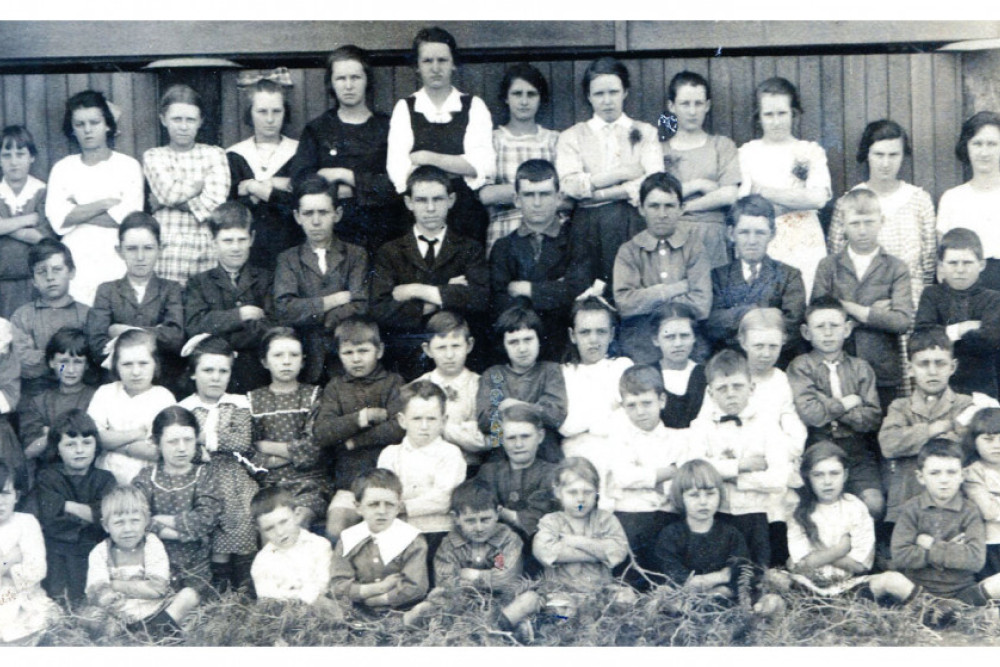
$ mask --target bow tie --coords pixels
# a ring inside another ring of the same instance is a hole
[[[722,424],[726,422],[734,422],[736,426],[741,427],[742,425],[742,421],[740,417],[736,415],[724,415],[719,418],[718,424]]]

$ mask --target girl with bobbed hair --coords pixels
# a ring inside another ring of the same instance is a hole
[[[932,199],[924,189],[901,180],[899,174],[902,164],[912,153],[907,132],[897,123],[886,118],[867,124],[859,143],[857,162],[866,166],[869,179],[853,187],[868,189],[877,195],[884,220],[878,236],[879,245],[887,252],[905,262],[910,272],[913,301],[916,306],[925,285],[933,284],[935,280],[937,239],[935,229],[935,215]],[[844,212],[841,202],[837,201],[829,230],[829,247],[831,255],[841,252],[847,244],[844,232]]]
[[[742,176],[739,197],[760,193],[776,207],[776,234],[768,248],[768,254],[773,258],[799,269],[802,273],[807,295],[811,294],[812,285],[819,262],[826,254],[826,243],[817,212],[831,198],[831,180],[825,152],[819,144],[797,138],[794,131],[795,120],[803,113],[797,89],[786,79],[775,77],[760,83],[755,92],[754,117],[762,132],[762,138],[753,140],[740,147],[739,154]]]
[[[53,229],[77,260],[76,273],[70,285],[70,294],[75,300],[92,306],[99,284],[119,278],[125,271],[125,264],[116,251],[118,226],[129,213],[143,210],[143,177],[141,165],[133,158],[113,150],[117,122],[110,104],[104,95],[98,91],[84,90],[70,97],[66,102],[62,132],[79,153],[67,156],[53,166],[50,174],[45,205],[46,214]]]
[[[956,227],[964,227],[972,230],[980,237],[987,266],[980,279],[984,287],[1000,290],[1000,114],[990,111],[980,111],[964,122],[955,151],[957,158],[971,173],[971,178],[963,184],[945,191],[940,200],[938,210],[937,229],[939,236]]]
[[[236,81],[246,99],[245,123],[253,129],[252,136],[229,147],[226,152],[229,165],[231,181],[229,199],[241,202],[251,211],[253,218],[253,242],[248,262],[257,267],[273,269],[278,255],[284,250],[299,244],[304,240],[303,233],[292,217],[291,184],[291,162],[299,143],[281,133],[289,120],[288,88],[293,84],[287,68],[277,68],[265,73],[244,72]]]
[[[143,156],[143,169],[150,188],[150,209],[162,228],[163,248],[156,265],[156,272],[160,277],[184,284],[192,276],[215,267],[217,260],[214,244],[208,225],[208,219],[214,209],[227,200],[230,189],[230,171],[225,152],[222,148],[197,142],[197,135],[203,120],[202,100],[199,94],[187,85],[177,84],[167,89],[159,102],[160,122],[167,129],[169,145],[148,149]]]
[[[646,227],[638,211],[640,186],[645,176],[662,171],[663,160],[655,126],[632,119],[624,113],[624,103],[628,96],[630,83],[629,72],[622,62],[607,56],[594,61],[585,70],[582,83],[583,91],[593,111],[592,117],[569,128],[560,135],[557,147],[556,166],[563,192],[576,201],[571,230],[571,245],[576,249],[574,263],[581,265],[580,278],[589,283],[597,279],[610,284],[616,254],[620,245]]]
[[[330,182],[338,184],[338,197],[345,209],[334,231],[343,241],[363,246],[372,254],[380,245],[404,232],[401,202],[386,170],[389,128],[389,117],[381,112],[372,110],[370,102],[374,85],[374,72],[366,51],[354,45],[345,45],[335,50],[328,56],[326,64],[326,86],[332,101],[331,108],[307,123],[301,135],[298,149],[292,163],[292,175],[297,181],[311,174],[318,174]]]

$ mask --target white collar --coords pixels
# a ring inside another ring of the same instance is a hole
[[[443,440],[443,437],[439,436],[438,438],[424,446],[420,447],[414,446],[408,436],[404,436],[401,446],[410,451],[421,453],[429,452],[443,444],[446,445],[450,444]]]
[[[439,108],[432,101],[424,88],[419,89],[414,95],[414,110],[425,115],[429,118],[433,116],[439,116],[443,114],[451,114],[461,111],[461,97],[462,93],[456,88],[453,85],[451,91]]]
[[[14,193],[12,189],[6,180],[0,180],[0,200],[7,204],[13,215],[20,215],[25,204],[40,191],[45,189],[45,184],[35,177],[28,175],[26,182],[20,193]]]
[[[340,538],[345,556],[370,537],[374,540],[375,544],[379,551],[383,564],[388,564],[404,551],[420,534],[419,530],[397,518],[386,530],[373,535],[364,521],[341,532]]]
[[[270,178],[286,163],[296,154],[298,142],[282,135],[279,143],[268,163],[268,171],[264,170],[253,136],[230,147],[228,151],[239,155],[244,158],[250,167],[256,179]]]
[[[608,123],[595,114],[592,118],[586,121],[591,130],[597,133],[601,132],[605,127],[618,127],[628,129],[633,126],[633,120],[623,112],[614,122]]]
[[[439,386],[450,386],[462,383],[467,381],[467,375],[473,373],[467,367],[463,367],[459,374],[452,378],[447,378],[436,368],[429,372],[427,379]]]
[[[427,242],[420,239],[421,236],[427,239],[434,240],[435,238],[438,242],[435,248],[436,252],[440,252],[440,249],[443,243],[444,238],[447,231],[447,227],[444,227],[437,235],[433,235],[421,232],[416,224],[412,227],[414,236],[417,240],[418,244]]]

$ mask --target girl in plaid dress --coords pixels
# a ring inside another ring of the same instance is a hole
[[[150,208],[161,227],[164,246],[156,266],[156,275],[185,284],[190,276],[216,267],[216,253],[207,222],[212,211],[228,198],[230,187],[230,171],[225,152],[222,148],[195,142],[202,121],[202,107],[200,95],[188,86],[179,84],[170,87],[160,100],[160,119],[169,136],[169,145],[148,149],[143,156],[143,170],[150,187]]]
[[[197,391],[178,404],[191,411],[197,419],[200,427],[199,442],[202,460],[208,460],[208,470],[217,481],[222,503],[222,512],[218,529],[213,533],[211,563],[213,587],[222,592],[231,585],[236,589],[250,586],[250,567],[257,549],[257,536],[250,513],[250,500],[260,488],[241,462],[248,464],[253,455],[252,424],[249,404],[245,396],[225,393],[234,360],[233,350],[224,338],[202,334],[191,339],[181,353],[190,352],[190,375]]]

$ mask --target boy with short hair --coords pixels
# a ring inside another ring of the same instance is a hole
[[[537,311],[543,320],[542,357],[557,362],[566,345],[570,310],[574,295],[566,278],[570,263],[569,226],[561,223],[557,212],[560,204],[558,175],[553,164],[547,160],[533,159],[523,162],[517,169],[514,181],[514,204],[523,213],[523,220],[517,229],[497,241],[489,256],[493,312],[499,314],[519,301]]]
[[[922,489],[919,495],[910,499],[902,506],[893,532],[891,545],[893,568],[906,577],[910,585],[892,593],[904,599],[912,599],[922,590],[935,596],[963,602],[968,605],[983,606],[1000,597],[1000,575],[995,575],[977,583],[976,576],[986,561],[985,528],[979,509],[961,493],[963,453],[960,444],[945,439],[933,438],[922,446],[917,457],[916,479]],[[880,593],[873,584],[873,592]]]
[[[446,422],[446,396],[441,388],[429,381],[423,380],[407,385],[400,390],[401,412],[395,416],[405,433],[402,443],[385,447],[379,455],[377,465],[396,474],[403,486],[402,500],[405,506],[407,521],[423,533],[428,543],[428,555],[431,560],[442,539],[453,527],[452,517],[449,512],[451,493],[466,477],[466,464],[460,449],[442,438]]]
[[[941,284],[927,285],[921,295],[915,322],[916,329],[934,326],[944,326],[948,337],[952,341],[957,368],[951,379],[951,387],[957,392],[967,394],[979,392],[998,398],[998,390],[996,369],[1000,344],[1000,293],[984,286],[979,277],[986,267],[981,240],[973,231],[963,228],[954,228],[945,233],[938,246],[937,271]]]
[[[567,414],[567,396],[564,377],[560,366],[554,362],[538,360],[542,330],[541,320],[535,312],[525,307],[516,305],[499,315],[494,328],[510,363],[490,367],[481,377],[476,400],[479,428],[488,438],[493,449],[497,449],[504,435],[500,413],[509,403],[520,402],[531,404],[538,409],[545,423],[544,438],[538,455],[545,460],[554,463],[563,459],[558,431]]]
[[[473,476],[488,452],[486,436],[479,430],[476,408],[476,397],[481,376],[466,368],[466,361],[475,344],[467,323],[460,314],[444,310],[433,315],[427,322],[426,333],[427,338],[422,345],[423,353],[434,362],[435,368],[421,376],[417,380],[429,380],[444,390],[447,400],[445,409],[447,418],[442,436],[444,440],[458,446],[462,451],[467,464],[469,476]]]
[[[640,364],[654,362],[659,356],[649,340],[645,318],[662,304],[676,302],[690,305],[699,321],[708,317],[712,306],[711,263],[702,245],[692,234],[691,223],[681,220],[682,186],[675,176],[662,172],[648,175],[640,186],[640,211],[646,222],[646,228],[624,243],[618,250],[614,261],[613,290],[615,302],[621,313],[621,343],[624,353]]]
[[[402,487],[398,477],[386,469],[372,469],[358,476],[352,487],[353,494],[357,499],[356,508],[364,521],[343,531],[335,548],[331,572],[331,590],[336,597],[365,607],[379,609],[404,607],[423,598],[428,590],[427,545],[419,530],[397,518],[402,506]]]
[[[315,412],[313,435],[316,445],[326,451],[323,455],[332,474],[336,493],[331,502],[327,516],[327,535],[335,539],[345,528],[357,522],[358,516],[354,509],[356,500],[349,491],[358,475],[375,468],[382,448],[402,440],[405,433],[397,421],[390,417],[401,411],[400,390],[403,384],[402,378],[388,371],[379,363],[384,351],[378,325],[368,317],[353,316],[340,323],[334,331],[337,351],[342,367],[324,388]]]
[[[666,403],[667,397],[661,373],[654,367],[639,365],[626,369],[619,380],[623,417],[617,414],[609,429],[608,447],[591,461],[600,474],[602,482],[601,506],[612,510],[624,529],[630,545],[640,566],[648,570],[652,563],[651,549],[659,532],[666,524],[669,517],[667,513],[675,511],[668,500],[670,484],[686,451],[684,431],[666,428],[659,417]]]
[[[737,258],[728,265],[712,269],[712,308],[706,323],[706,334],[718,350],[724,347],[737,348],[738,330],[743,316],[753,308],[778,308],[783,316],[786,350],[784,368],[801,346],[799,328],[803,320],[806,303],[805,289],[800,270],[767,256],[767,247],[775,235],[775,214],[773,205],[760,195],[754,194],[739,199],[730,210],[727,219],[727,234],[735,249]]]
[[[13,351],[20,363],[22,383],[22,400],[32,397],[54,386],[44,352],[49,341],[56,331],[64,327],[85,328],[89,307],[74,300],[69,293],[70,284],[75,274],[75,264],[69,248],[54,239],[44,238],[27,250],[27,262],[31,272],[31,280],[38,297],[16,309],[10,319],[14,328]]]
[[[297,521],[294,511],[294,500],[287,490],[277,487],[260,489],[251,499],[250,511],[264,544],[253,560],[251,575],[257,599],[298,600],[310,605],[321,601],[330,584],[332,551],[329,541],[302,528]]]
[[[802,451],[802,445],[784,432],[775,414],[757,411],[749,404],[753,386],[746,358],[733,350],[722,350],[706,363],[707,394],[712,408],[694,420],[690,426],[688,450],[684,460],[705,459],[720,472],[725,484],[724,498],[720,506],[721,518],[730,523],[741,532],[746,540],[753,563],[764,570],[772,564],[772,551],[779,553],[785,551],[783,523],[785,518],[783,501],[787,492],[793,453]],[[777,525],[772,531],[769,521]]]
[[[502,444],[506,457],[490,460],[483,464],[476,477],[494,492],[499,508],[499,519],[517,532],[527,546],[537,529],[538,520],[544,515],[559,509],[552,491],[555,465],[538,457],[539,447],[545,436],[545,420],[540,410],[536,406],[515,402],[503,407],[499,416],[504,435]]]
[[[878,435],[879,442],[884,462],[884,484],[888,491],[886,521],[892,523],[897,521],[903,503],[922,492],[914,473],[918,467],[917,457],[923,446],[931,439],[943,439],[960,442],[973,413],[983,407],[997,406],[997,402],[981,394],[972,396],[955,392],[948,384],[957,367],[952,354],[952,342],[942,327],[917,330],[910,338],[908,351],[916,388],[911,396],[897,399],[890,405]]]
[[[828,439],[841,447],[848,455],[848,477],[844,490],[859,497],[866,505],[874,518],[881,519],[885,505],[878,465],[877,451],[872,439],[880,424],[882,416],[875,373],[866,361],[845,353],[844,344],[851,334],[853,323],[841,301],[831,296],[815,297],[806,310],[806,321],[801,328],[803,338],[812,344],[813,350],[794,359],[787,370],[797,412],[809,431],[808,444]]]
[[[334,226],[343,216],[343,207],[338,198],[337,189],[320,176],[314,174],[296,184],[293,193],[293,217],[305,232],[306,242],[281,253],[278,257],[274,278],[273,295],[279,323],[297,328],[303,340],[304,361],[301,381],[311,384],[323,384],[337,366],[337,359],[331,353],[335,347],[330,332],[348,317],[366,313],[369,293],[369,266],[367,254],[363,248],[340,240],[333,232]]]
[[[404,202],[416,220],[412,231],[384,244],[375,254],[371,312],[383,327],[390,345],[390,365],[408,379],[416,377],[424,371],[419,358],[421,335],[429,317],[442,308],[458,312],[466,316],[477,335],[481,329],[473,319],[486,313],[489,301],[489,270],[481,244],[447,230],[447,216],[456,199],[451,179],[445,171],[430,165],[421,165],[408,176]]]
[[[876,377],[880,405],[888,405],[897,395],[903,384],[903,367],[900,351],[899,337],[912,327],[914,313],[909,270],[903,261],[888,254],[878,243],[878,235],[883,219],[878,197],[870,190],[859,188],[850,191],[841,198],[840,204],[844,214],[844,231],[848,246],[840,253],[824,258],[818,266],[812,290],[811,300],[828,295],[838,299],[852,322],[848,352],[871,365]]]
[[[258,350],[265,332],[276,325],[272,292],[273,270],[248,263],[254,241],[253,218],[250,211],[243,204],[234,201],[221,204],[209,217],[208,223],[216,248],[219,263],[217,267],[190,277],[183,292],[187,336],[208,333],[225,338],[237,354],[233,362],[228,392],[243,394],[267,384],[270,380],[269,374],[258,361]]]
[[[39,457],[45,452],[47,431],[59,416],[72,409],[87,410],[97,388],[83,383],[89,365],[86,334],[80,329],[66,327],[58,330],[49,340],[45,349],[45,359],[48,368],[57,381],[57,385],[35,396],[23,397],[18,405],[20,438],[24,446],[25,457],[30,460]]]

